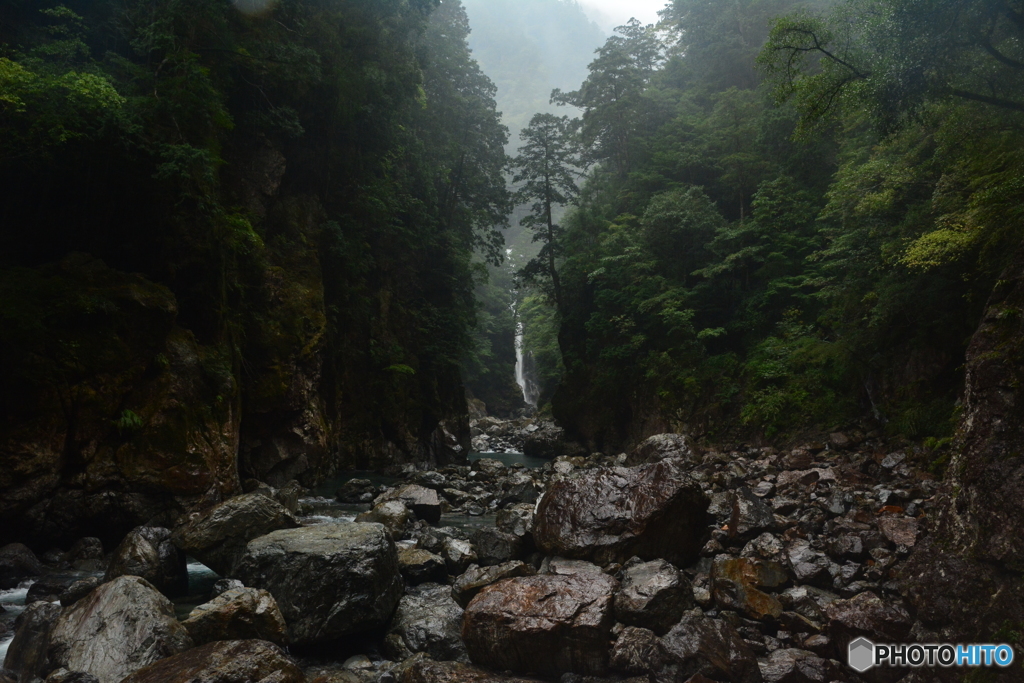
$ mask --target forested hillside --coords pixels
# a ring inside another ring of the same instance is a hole
[[[665,9],[661,31],[635,24],[621,28],[602,48],[578,90],[554,93],[554,101],[580,108],[583,116],[567,123],[563,147],[578,150],[563,166],[589,170],[569,215],[551,234],[557,265],[539,269],[537,283],[548,292],[566,370],[552,402],[556,418],[592,447],[611,450],[666,429],[717,438],[739,435],[775,437],[856,427],[938,444],[951,435],[962,386],[965,351],[1000,272],[1010,262],[1021,240],[1020,27],[1014,3],[807,2],[799,1],[716,3],[676,0]]]
[[[0,518],[40,540],[90,534],[113,537],[200,498],[209,502],[234,494],[250,476],[279,485],[294,478],[309,482],[344,467],[384,467],[411,460],[446,460],[469,443],[460,363],[473,353],[475,254],[497,262],[509,199],[503,174],[507,133],[495,113],[494,88],[468,55],[466,18],[460,3],[428,0],[251,3],[201,0],[162,1],[69,0],[65,3],[13,1],[0,5],[0,294]]]

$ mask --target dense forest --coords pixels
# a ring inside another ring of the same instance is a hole
[[[543,240],[556,259],[527,274],[546,296],[547,309],[529,329],[555,417],[593,448],[613,449],[660,431],[683,431],[712,438],[775,438],[854,427],[941,446],[951,436],[962,388],[965,350],[999,274],[1012,261],[1021,239],[1021,99],[1020,8],[1011,2],[706,2],[678,0],[666,6],[660,26],[624,25],[602,46],[578,89],[554,92],[551,101],[583,110],[578,117],[570,109],[555,139],[569,156],[547,162],[577,176],[564,201],[572,210]]]
[[[218,499],[239,490],[239,479],[314,481],[341,467],[378,467],[426,459],[444,462],[469,446],[461,368],[472,361],[476,287],[486,262],[498,263],[510,199],[505,183],[507,133],[494,106],[495,88],[470,57],[466,14],[459,3],[428,0],[248,3],[73,0],[59,4],[15,1],[0,3],[0,171],[5,195],[0,211],[0,440],[2,455],[0,518],[31,519],[32,532],[55,539],[84,531],[115,535],[177,500]]]

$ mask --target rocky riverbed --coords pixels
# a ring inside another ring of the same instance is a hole
[[[930,638],[902,594],[901,568],[911,549],[927,535],[937,483],[911,464],[907,453],[839,434],[829,442],[782,451],[764,447],[733,451],[697,449],[682,435],[658,435],[625,454],[561,454],[533,469],[483,456],[469,464],[424,471],[407,468],[400,478],[381,483],[357,477],[340,486],[330,501],[293,483],[279,489],[249,481],[247,493],[181,520],[174,529],[139,527],[112,550],[91,538],[38,556],[17,543],[0,549],[0,585],[13,608],[0,616],[0,635],[13,628],[0,682],[183,682],[440,683],[538,680],[687,682],[728,681],[781,683],[898,681],[909,672],[879,669],[862,679],[845,665],[848,642],[861,634],[880,643]],[[547,449],[564,449],[564,439],[553,425],[504,423],[502,434],[476,423],[488,441],[532,436]],[[221,576],[212,586],[189,581],[189,556]]]

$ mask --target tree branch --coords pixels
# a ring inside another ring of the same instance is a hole
[[[996,97],[991,97],[957,89],[951,89],[950,93],[955,96],[968,100],[980,102],[1015,111],[1024,112],[1024,102],[1019,102]]]

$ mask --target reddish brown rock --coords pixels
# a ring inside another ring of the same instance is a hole
[[[622,573],[622,585],[615,598],[615,616],[621,622],[650,629],[659,634],[667,632],[679,619],[684,611],[694,606],[692,585],[682,572],[663,559],[627,566]]]
[[[301,669],[277,646],[261,640],[215,641],[162,660],[137,671],[120,683],[253,683],[264,681],[279,683],[305,683],[306,679]]]
[[[539,504],[534,524],[534,541],[545,553],[577,559],[588,559],[603,565],[612,562],[623,563],[634,555],[646,560],[662,558],[678,566],[687,566],[697,558],[706,536],[708,500],[698,484],[686,475],[678,462],[670,459],[653,464],[630,468],[617,467],[595,469],[576,478],[559,481],[551,486]]]
[[[473,662],[497,670],[509,670],[517,673],[556,676],[568,672],[602,676],[608,665],[611,626],[614,622],[612,603],[618,582],[604,574],[573,574],[569,575],[542,575],[507,579],[483,588],[467,607],[462,624],[462,637]]]
[[[886,538],[894,544],[909,547],[916,545],[918,530],[918,519],[910,517],[889,515],[884,515],[879,518],[877,522],[879,529]]]

